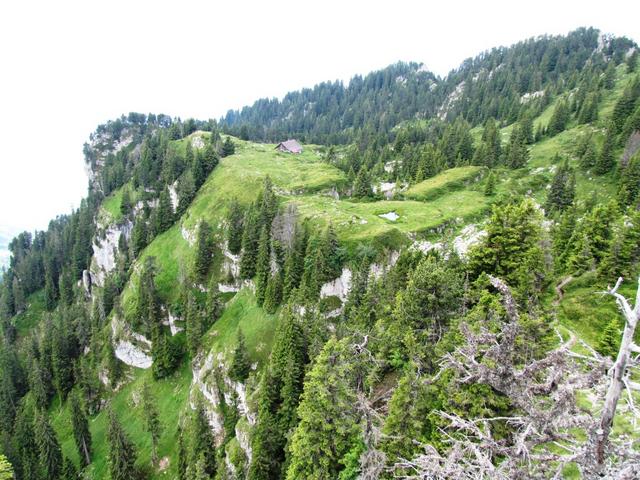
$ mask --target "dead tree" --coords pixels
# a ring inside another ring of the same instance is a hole
[[[412,459],[406,459],[396,463],[394,471],[402,478],[435,480],[562,478],[563,467],[572,461],[579,469],[583,478],[597,478],[603,474],[608,478],[625,479],[640,467],[640,457],[631,447],[630,443],[617,442],[610,447],[611,461],[600,467],[594,465],[593,442],[577,439],[571,432],[574,428],[591,433],[597,428],[598,420],[588,411],[581,410],[576,403],[576,392],[587,389],[597,392],[604,389],[606,378],[603,358],[594,352],[592,356],[571,353],[575,335],[542,358],[520,365],[516,339],[520,333],[519,318],[516,303],[507,285],[498,278],[490,277],[491,284],[500,292],[508,319],[497,333],[481,327],[479,333],[463,324],[460,329],[466,339],[465,344],[443,357],[442,368],[453,371],[456,381],[463,384],[484,383],[507,397],[514,408],[514,414],[508,417],[468,419],[446,412],[439,412],[447,426],[440,431],[449,450],[443,454],[430,445],[424,445],[424,453]],[[507,423],[513,433],[507,438],[493,437],[491,425],[495,422]],[[633,337],[633,331],[625,331],[625,338]],[[633,313],[627,302],[624,312]],[[626,357],[632,347],[629,339]],[[618,298],[619,304],[624,305],[623,298]],[[617,287],[609,292],[616,294]]]
[[[640,277],[638,281],[638,287],[636,295],[635,307],[632,308],[628,301],[618,290],[623,280],[621,276],[613,288],[609,289],[606,293],[615,297],[618,306],[625,319],[625,325],[621,343],[616,360],[611,370],[609,386],[606,395],[598,428],[595,432],[595,454],[598,465],[603,465],[606,457],[606,451],[609,437],[618,402],[625,386],[629,387],[627,368],[632,351],[636,352],[640,350],[633,342],[633,338],[640,314]]]

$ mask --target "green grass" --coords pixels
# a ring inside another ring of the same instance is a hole
[[[205,341],[208,351],[215,353],[222,353],[229,358],[237,342],[237,330],[241,328],[246,340],[246,346],[252,361],[262,365],[267,359],[270,352],[279,315],[272,315],[265,313],[263,309],[257,305],[254,295],[250,289],[244,288],[235,296],[227,306],[221,318],[216,321],[206,334]]]
[[[477,178],[483,167],[473,166],[467,166],[463,167],[459,167],[446,170],[435,176],[413,186],[407,190],[404,197],[415,200],[432,200],[450,191],[456,190],[464,188],[467,184],[477,179]]]
[[[352,246],[359,242],[374,241],[379,237],[388,235],[395,231],[403,234],[414,233],[426,233],[460,219],[471,219],[485,212],[489,205],[489,200],[481,193],[469,190],[460,190],[440,197],[432,202],[422,202],[409,200],[398,201],[356,202],[344,200],[336,200],[327,196],[311,196],[289,197],[289,201],[297,205],[302,216],[310,218],[312,222],[325,225],[332,222],[341,241]],[[388,220],[378,215],[394,212],[400,217],[395,221]]]
[[[36,327],[41,320],[45,312],[45,307],[44,288],[27,297],[26,301],[27,307],[23,312],[15,316],[13,321],[19,337],[25,337],[32,329]]]
[[[101,214],[106,214],[106,219],[118,222],[122,217],[121,208],[123,192],[125,187],[121,187],[110,194],[103,202],[101,206],[102,210]]]
[[[148,471],[150,478],[176,478],[177,448],[177,429],[181,414],[188,408],[187,402],[191,377],[191,371],[187,361],[172,377],[158,381],[152,379],[150,370],[131,369],[132,381],[123,386],[110,400],[112,406],[129,437],[135,444],[138,455],[137,465]],[[150,468],[151,448],[150,436],[144,430],[143,412],[139,403],[140,392],[144,381],[151,382],[163,430],[158,449],[159,458],[170,457],[170,466],[165,472],[159,472]],[[108,468],[108,449],[106,440],[107,418],[106,409],[89,420],[93,446],[92,461],[87,471],[87,478],[97,479],[109,479]],[[52,423],[61,441],[61,447],[64,455],[79,463],[79,457],[76,449],[70,424],[70,414],[66,403],[61,409],[55,401],[50,411]]]

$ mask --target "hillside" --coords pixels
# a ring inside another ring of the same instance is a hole
[[[0,451],[14,466],[17,478],[93,478],[267,479],[446,478],[620,478],[640,467],[640,432],[637,428],[640,374],[636,357],[629,360],[625,387],[606,438],[606,456],[597,460],[595,437],[610,379],[607,372],[618,354],[624,319],[612,295],[601,295],[622,276],[621,294],[633,299],[640,268],[640,73],[636,46],[625,38],[603,37],[594,29],[581,29],[566,36],[537,38],[482,53],[441,80],[415,64],[398,64],[344,84],[328,83],[229,113],[220,123],[131,114],[98,127],[85,146],[90,192],[78,210],[54,220],[46,232],[22,233],[11,244],[12,263],[1,284],[2,348],[0,358]],[[281,153],[272,142],[295,136],[302,142],[302,154]]]

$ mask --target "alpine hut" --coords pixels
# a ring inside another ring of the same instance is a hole
[[[290,139],[280,143],[276,147],[277,150],[281,152],[297,154],[302,153],[302,147],[296,139]]]

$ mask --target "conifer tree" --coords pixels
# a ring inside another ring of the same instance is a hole
[[[201,343],[201,338],[204,333],[204,326],[202,316],[194,294],[190,291],[187,296],[186,319],[186,333],[188,350],[191,358],[195,358]]]
[[[425,388],[416,373],[414,368],[409,368],[403,376],[393,394],[389,403],[389,411],[382,430],[383,434],[382,449],[387,456],[388,465],[401,459],[414,458],[420,451],[419,442],[426,443],[429,439],[432,427],[428,416],[429,403],[426,398]]]
[[[82,463],[85,466],[91,462],[91,457],[92,441],[87,418],[77,393],[74,392],[70,398],[71,419],[74,438],[78,453]]]
[[[627,165],[620,173],[620,184],[618,194],[618,198],[621,205],[640,206],[640,153],[636,153],[633,157],[630,158]]]
[[[186,480],[187,469],[188,465],[188,453],[186,443],[183,432],[182,426],[179,424],[176,436],[178,441],[177,462],[177,480]]]
[[[177,365],[177,355],[173,345],[160,325],[156,325],[152,331],[152,339],[151,356],[153,361],[152,366],[152,372],[153,378],[157,380],[169,376],[175,369]]]
[[[132,252],[134,257],[138,257],[141,251],[146,247],[148,240],[148,234],[146,220],[142,217],[137,217],[132,231],[132,239],[131,244]]]
[[[564,100],[560,100],[557,104],[554,110],[548,126],[548,133],[550,136],[554,136],[564,131],[566,127],[570,117],[570,112],[567,104]]]
[[[242,247],[243,227],[244,213],[241,205],[235,197],[230,203],[227,218],[228,227],[227,232],[227,238],[228,248],[231,253],[235,255],[239,254]]]
[[[353,373],[351,361],[352,352],[346,339],[339,341],[331,339],[326,344],[321,354],[317,357],[313,367],[306,378],[301,401],[298,410],[300,421],[293,434],[290,447],[291,457],[286,476],[287,480],[293,480],[301,478],[314,479],[322,479],[337,478],[342,468],[341,460],[350,450],[352,445],[358,438],[360,430],[356,416],[353,412],[356,401],[356,394],[347,382]]]
[[[12,466],[5,456],[2,454],[0,454],[0,480],[12,480],[14,477],[14,471]]]
[[[260,237],[260,231],[258,228],[259,222],[258,213],[252,205],[245,213],[243,222],[244,226],[242,241],[242,253],[240,261],[240,276],[244,279],[250,279],[256,274],[256,262],[258,254],[258,248]]]
[[[601,175],[608,173],[615,166],[614,152],[616,140],[615,139],[615,134],[610,124],[607,131],[602,149],[596,160],[594,171],[596,174]]]
[[[193,173],[191,169],[187,169],[180,178],[178,182],[177,190],[178,202],[176,210],[176,216],[179,217],[184,214],[196,195],[196,184]]]
[[[279,271],[272,275],[269,279],[265,293],[265,299],[263,307],[266,312],[273,315],[276,311],[282,300],[283,281],[282,277],[282,273]]]
[[[247,350],[245,343],[245,339],[241,329],[238,329],[237,340],[236,347],[235,347],[231,364],[229,371],[229,377],[238,382],[244,382],[249,376],[251,369],[251,365]]]
[[[152,447],[151,460],[152,465],[156,464],[158,460],[158,456],[157,452],[158,444],[162,431],[162,426],[160,420],[160,416],[156,405],[156,401],[146,380],[143,385],[141,397],[145,428],[151,437],[151,443]]]
[[[60,478],[62,480],[78,480],[79,476],[77,469],[73,461],[66,457],[63,457]]]
[[[490,171],[487,176],[484,191],[484,195],[487,196],[492,196],[495,194],[496,182],[495,174],[491,171]]]
[[[224,308],[224,302],[218,287],[217,280],[213,276],[209,285],[206,308],[206,320],[203,324],[203,332],[214,322],[221,316]]]
[[[189,451],[189,458],[187,471],[187,475],[189,479],[195,474],[198,461],[204,462],[199,469],[204,471],[209,478],[214,478],[216,471],[216,451],[214,439],[208,422],[202,404],[198,403],[191,419],[189,437],[191,439]]]
[[[199,225],[196,243],[196,254],[194,267],[196,278],[201,281],[207,277],[212,260],[213,248],[213,240],[211,234],[211,229],[209,225],[206,221],[202,220]]]
[[[235,145],[230,136],[227,136],[223,144],[221,153],[222,157],[226,157],[234,154],[235,152]]]
[[[137,453],[133,444],[128,437],[112,409],[110,407],[108,413],[107,442],[109,448],[108,459],[110,478],[113,480],[136,480],[140,477],[135,465]]]
[[[618,324],[618,319],[614,316],[607,324],[605,328],[601,333],[598,342],[597,349],[600,354],[613,358],[617,355],[620,345],[621,333]]]
[[[270,236],[266,226],[263,226],[260,236],[256,268],[256,277],[255,281],[256,291],[256,300],[258,305],[263,306],[265,295],[268,279],[270,278],[271,266]]]
[[[366,198],[373,197],[373,193],[371,185],[371,181],[369,176],[365,168],[361,168],[356,177],[355,181],[353,185],[353,192],[352,196],[356,198]]]
[[[174,218],[174,213],[169,192],[167,188],[165,188],[160,192],[159,201],[157,209],[157,222],[155,229],[156,234],[164,232],[173,224]]]
[[[60,447],[54,431],[49,422],[45,412],[36,413],[34,431],[38,449],[39,460],[43,477],[49,479],[55,479],[59,478],[62,467],[62,457]]]
[[[509,167],[514,169],[521,168],[526,164],[529,158],[529,154],[524,137],[518,125],[516,125],[512,131],[507,149],[505,153],[506,155],[506,163]]]
[[[552,181],[545,205],[545,210],[548,215],[557,211],[563,211],[573,204],[575,193],[575,172],[569,165],[567,160],[562,161],[557,154],[554,160],[554,164],[560,163]]]
[[[123,189],[120,208],[120,213],[124,216],[128,215],[131,211],[132,207],[131,199],[131,195],[128,187],[124,187]]]
[[[307,247],[308,237],[308,231],[306,224],[296,225],[294,237],[293,246],[286,259],[284,268],[285,272],[282,297],[285,302],[289,299],[291,292],[299,287],[304,271],[305,259],[305,255]]]
[[[330,223],[325,232],[321,247],[322,251],[322,256],[324,260],[322,271],[318,272],[321,276],[323,281],[330,281],[340,276],[342,268],[342,253],[339,244],[338,239],[332,224]]]

